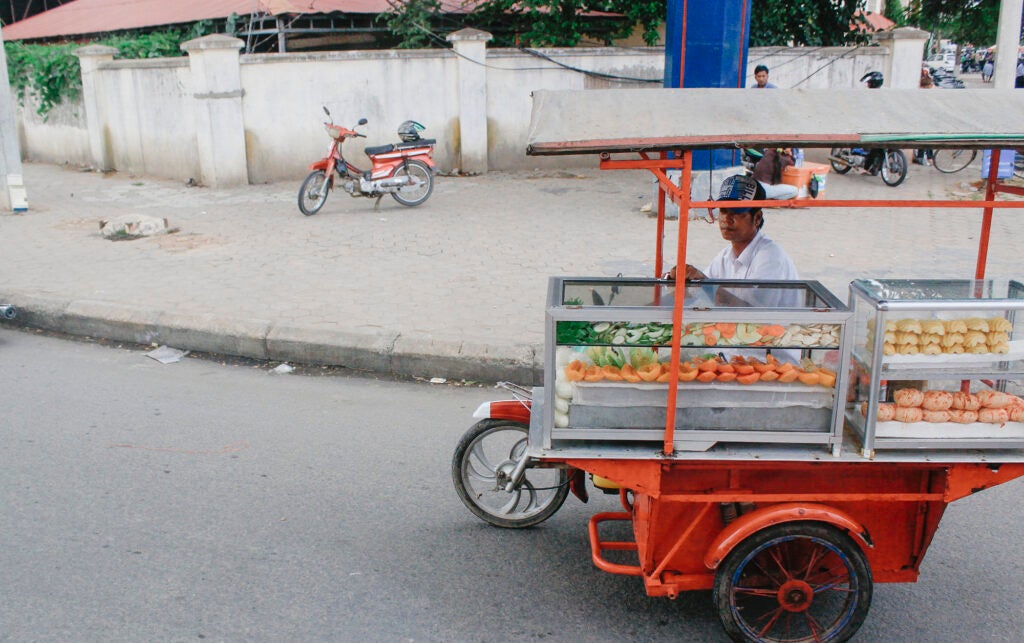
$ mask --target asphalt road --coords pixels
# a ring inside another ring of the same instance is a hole
[[[496,391],[340,376],[270,375],[266,367],[191,359],[163,366],[136,351],[51,338],[0,327],[0,583],[0,641],[166,640],[498,641],[543,639],[553,641],[723,641],[707,592],[688,593],[675,601],[646,597],[639,579],[604,574],[590,564],[584,521],[594,512],[617,507],[613,497],[598,497],[586,506],[571,498],[554,518],[532,530],[506,531],[484,525],[462,507],[452,488],[448,466],[452,451],[475,406]],[[857,640],[1012,641],[1024,630],[1024,550],[1024,484],[1018,481],[951,505],[915,585],[877,585],[872,610]]]

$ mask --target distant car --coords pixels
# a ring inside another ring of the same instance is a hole
[[[956,54],[952,52],[947,52],[943,53],[938,53],[933,55],[927,59],[928,68],[932,71],[939,70],[950,73],[954,73],[956,69]]]

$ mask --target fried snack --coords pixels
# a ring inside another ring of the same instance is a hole
[[[936,334],[926,333],[922,333],[919,337],[919,343],[922,347],[928,344],[933,344],[940,345],[942,339],[942,335]]]
[[[938,344],[928,344],[923,346],[920,350],[921,354],[930,355],[935,355],[942,354],[943,350]]]
[[[604,380],[604,373],[602,367],[594,365],[587,368],[584,373],[583,379],[588,382],[594,382]]]
[[[922,329],[920,321],[915,319],[902,319],[896,321],[896,330],[909,333],[921,333]]]
[[[946,320],[944,324],[947,333],[966,333],[968,329],[965,319],[954,319],[952,320]]]
[[[923,411],[917,407],[910,407],[896,406],[894,414],[894,418],[896,421],[908,423],[923,421]]]
[[[1013,325],[1004,317],[994,317],[987,320],[990,331],[1004,332],[1008,332],[1012,331]]]
[[[574,360],[565,367],[564,372],[568,381],[579,381],[583,380],[584,374],[587,367],[585,363],[579,360]]]
[[[980,402],[982,407],[986,408],[1001,409],[1019,404],[1020,399],[1015,396],[1003,392],[987,389],[977,392],[977,397]]]
[[[969,331],[978,331],[984,333],[990,332],[989,326],[986,319],[975,317],[964,319]]]
[[[1004,354],[1009,353],[1010,347],[1009,342],[1001,342],[1003,343],[989,345],[988,348],[990,353],[999,354]]]
[[[883,346],[883,355],[895,355],[897,352],[895,344],[890,343],[885,343]]]
[[[965,353],[964,345],[960,344],[955,344],[944,349],[944,353],[949,354],[961,354]]]
[[[973,423],[978,421],[978,412],[974,410],[950,410],[948,412],[950,417],[950,421],[957,423],[966,424]]]
[[[902,407],[919,407],[923,403],[924,395],[921,391],[913,388],[904,388],[894,392],[893,397],[897,406]]]
[[[949,410],[937,410],[933,411],[925,410],[923,413],[923,420],[927,422],[946,422],[950,421],[951,415]]]
[[[979,345],[985,345],[987,338],[984,332],[975,330],[971,330],[964,334],[964,339],[963,344],[965,348],[970,348]]]
[[[924,410],[929,411],[944,411],[952,408],[953,396],[950,392],[937,390],[924,391],[921,405]]]
[[[921,323],[922,333],[926,334],[943,335],[945,334],[945,326],[941,320],[933,319],[928,320],[922,320]]]
[[[944,348],[963,343],[964,339],[964,334],[957,332],[951,332],[942,336],[940,343]]]
[[[974,394],[959,391],[951,393],[951,409],[962,410],[976,411],[981,408],[981,403],[978,397]]]
[[[640,382],[642,379],[634,367],[629,364],[624,364],[621,369],[621,375],[624,380],[631,383]]]
[[[876,415],[876,421],[881,422],[894,420],[897,407],[893,404],[889,403],[880,403],[877,408]]]
[[[1006,409],[1002,408],[983,408],[978,413],[978,418],[979,422],[1000,424],[1009,421],[1009,415]]]
[[[1004,343],[1009,341],[1009,336],[1007,332],[1001,331],[991,331],[986,334],[986,340],[989,345]]]
[[[1008,408],[1008,412],[1010,421],[1017,422],[1024,422],[1024,406],[1016,406]]]
[[[916,345],[920,343],[920,339],[919,335],[911,332],[895,332],[896,345],[912,344]]]
[[[607,365],[602,368],[604,379],[611,381],[622,381],[623,377],[619,368],[613,365]]]
[[[915,344],[902,344],[897,347],[897,352],[902,355],[916,355],[920,353],[919,347]]]

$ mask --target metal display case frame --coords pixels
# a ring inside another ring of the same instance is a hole
[[[941,315],[952,318],[1003,311],[1014,329],[1024,310],[1024,284],[1015,280],[977,280],[933,279],[897,280],[887,279],[869,280],[859,279],[850,283],[851,329],[851,376],[848,386],[857,387],[857,369],[868,374],[866,417],[857,408],[862,401],[851,388],[848,397],[853,398],[846,406],[846,418],[863,457],[874,457],[875,449],[1024,449],[1024,437],[1007,437],[979,435],[974,437],[877,436],[877,409],[882,397],[883,381],[990,381],[997,390],[1005,390],[1007,380],[1014,376],[1024,376],[1024,359],[1009,359],[994,353],[988,361],[971,364],[957,363],[938,354],[920,365],[904,365],[898,369],[883,353],[884,331],[888,319]],[[871,347],[860,342],[859,305],[868,305],[875,330]],[[922,295],[957,291],[970,296],[923,296],[919,298],[879,296],[880,287],[893,291],[915,289]],[[995,288],[1004,284],[1006,297],[997,297]]]
[[[672,301],[659,300],[659,295],[674,286],[674,282],[647,278],[552,277],[549,281],[545,326],[545,378],[543,412],[539,428],[534,426],[530,441],[546,449],[582,441],[633,442],[658,442],[664,439],[664,428],[615,428],[555,427],[557,325],[561,322],[599,322],[662,323],[672,327]],[[786,308],[690,305],[691,297],[686,294],[685,323],[722,322],[777,324],[833,324],[840,328],[838,345],[803,347],[807,351],[838,351],[838,357],[832,405],[827,431],[764,429],[689,429],[684,426],[677,429],[677,447],[682,451],[703,451],[720,442],[773,444],[821,444],[837,456],[842,445],[847,369],[841,366],[849,363],[849,346],[847,324],[851,317],[848,307],[817,281],[790,281],[704,280],[699,282],[688,282],[686,287],[703,289],[726,288],[732,290],[778,288],[786,288],[805,293],[805,307]],[[614,294],[631,285],[650,288],[651,303],[644,305],[615,305]],[[573,300],[566,304],[566,285],[574,285],[596,294],[591,301]],[[764,350],[764,347],[730,345],[728,349]],[[702,384],[679,382],[680,389]],[[800,349],[796,346],[778,346],[777,349]],[[670,337],[659,347],[669,349]],[[622,347],[649,346],[653,344],[631,344]],[[715,353],[723,347],[706,347]]]

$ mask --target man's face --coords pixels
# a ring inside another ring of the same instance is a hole
[[[730,242],[748,243],[757,233],[757,221],[758,215],[756,210],[752,211],[748,209],[741,210],[719,209],[718,222],[723,239]]]
[[[768,72],[764,71],[759,71],[755,73],[755,80],[758,87],[763,87],[767,84],[768,80]]]

